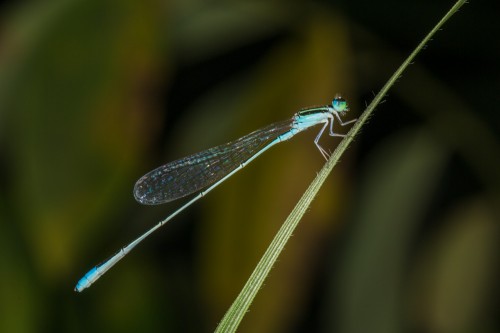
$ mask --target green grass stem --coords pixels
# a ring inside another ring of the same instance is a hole
[[[343,154],[372,113],[376,107],[383,99],[392,85],[394,84],[418,54],[435,34],[454,13],[468,1],[462,0],[458,0],[455,4],[434,27],[395,72],[374,98],[361,115],[358,120],[352,127],[345,138],[339,144],[317,176],[312,182],[277,233],[275,237],[257,265],[250,277],[237,297],[217,327],[215,332],[235,332],[251,304],[257,293],[262,286],[266,278],[299,222],[326,179]]]

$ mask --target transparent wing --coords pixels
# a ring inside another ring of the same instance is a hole
[[[134,195],[137,201],[143,204],[153,205],[165,203],[188,195],[198,191],[216,182],[250,158],[271,140],[288,131],[292,125],[292,120],[275,123],[251,133],[239,139],[186,157],[166,164],[146,174],[137,181],[134,188]]]

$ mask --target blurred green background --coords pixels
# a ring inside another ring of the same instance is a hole
[[[0,332],[212,332],[238,293],[274,235],[324,161],[312,142],[319,127],[272,149],[148,239],[92,287],[79,295],[72,288],[85,272],[177,208],[183,201],[155,207],[138,205],[131,194],[137,178],[163,163],[237,138],[272,122],[289,118],[302,107],[329,103],[337,91],[345,94],[353,111],[345,119],[355,118],[414,47],[452,5],[454,1],[163,1],[15,1],[0,4]],[[320,192],[241,325],[239,332],[454,332],[500,332],[499,263],[500,116],[500,51],[497,1],[472,1],[450,20],[390,92]],[[332,151],[339,139],[323,136],[322,146]]]

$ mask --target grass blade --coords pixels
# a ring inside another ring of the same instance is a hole
[[[217,327],[216,332],[235,332],[264,281],[305,212],[328,176],[356,135],[370,116],[377,105],[381,102],[388,91],[414,59],[434,35],[455,12],[468,1],[464,0],[459,0],[455,4],[434,27],[395,72],[374,98],[361,115],[358,120],[350,130],[348,134],[337,147],[327,162],[310,185],[296,205],[278,232],[259,262],[245,285]]]

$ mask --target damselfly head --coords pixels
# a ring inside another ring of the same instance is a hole
[[[339,95],[336,95],[332,102],[332,109],[333,107],[334,111],[339,112],[342,114],[343,114],[348,111],[349,111],[348,103],[347,102],[344,98]]]

